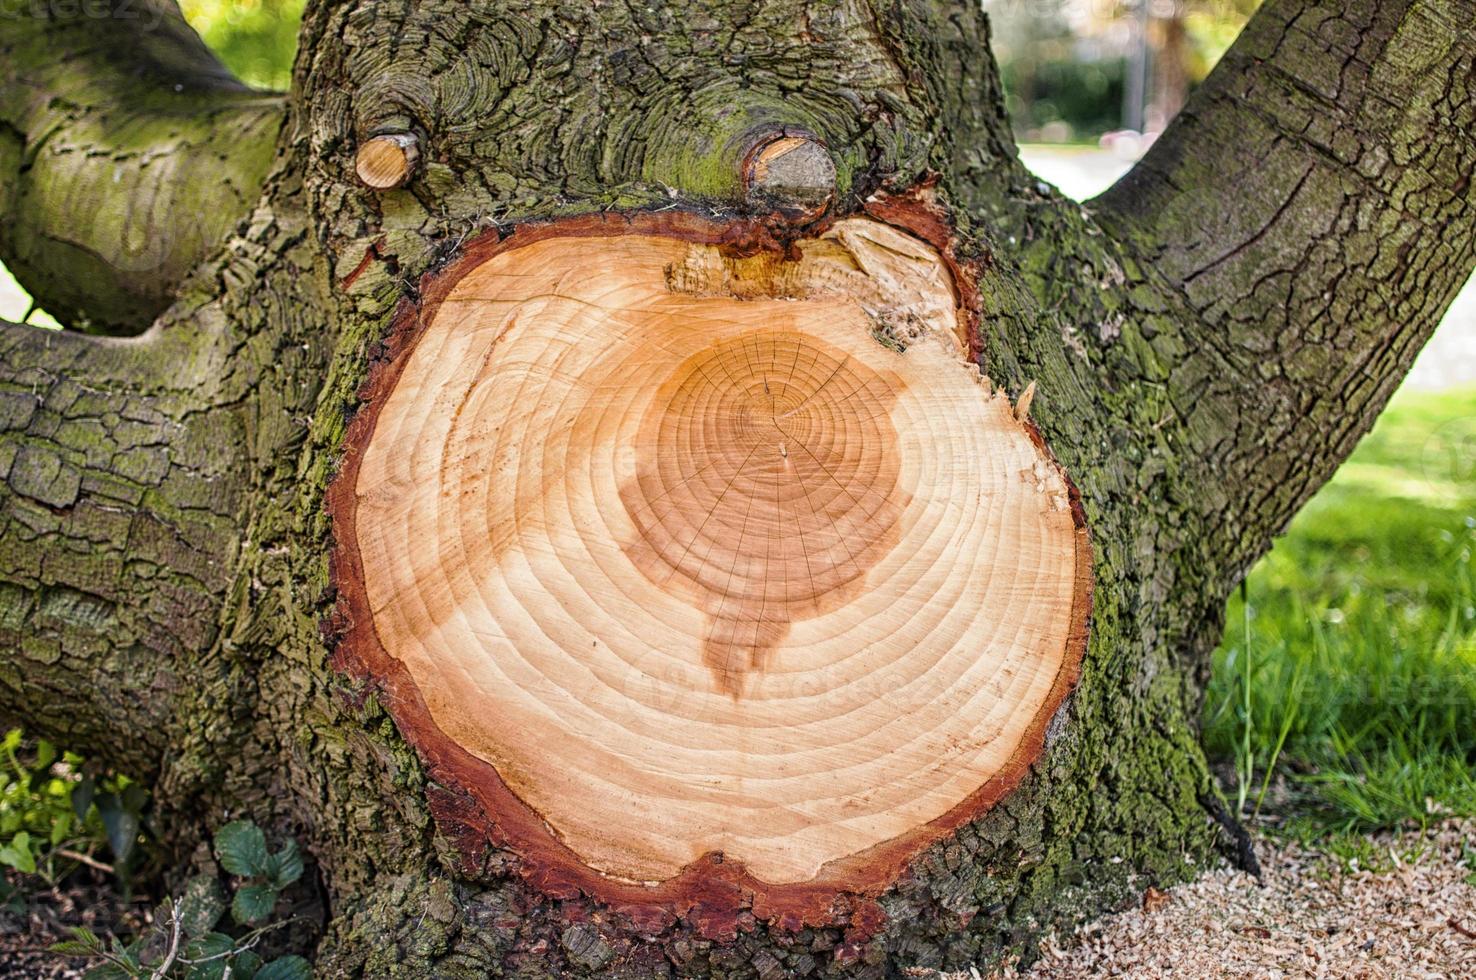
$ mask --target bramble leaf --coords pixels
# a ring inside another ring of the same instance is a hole
[[[289,840],[282,848],[270,857],[265,876],[275,890],[280,891],[286,888],[299,879],[304,871],[302,859],[295,840]]]
[[[204,935],[214,928],[226,910],[227,904],[224,892],[215,876],[202,874],[192,877],[186,884],[176,907],[176,914],[184,934],[192,938]]]
[[[254,884],[240,887],[235,893],[232,903],[232,916],[239,923],[243,925],[257,924],[271,914],[276,902],[276,891],[266,884]]]
[[[268,854],[264,835],[260,828],[248,820],[238,820],[227,824],[216,831],[215,846],[222,867],[230,874],[242,877],[264,876],[267,871]]]
[[[306,960],[299,956],[290,955],[277,958],[266,964],[255,973],[253,980],[313,980],[311,967]]]

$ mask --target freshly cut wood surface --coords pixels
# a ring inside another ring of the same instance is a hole
[[[1080,658],[1089,581],[1085,535],[1066,480],[1031,430],[963,355],[954,282],[934,248],[878,221],[854,217],[801,247],[800,259],[726,257],[717,246],[654,234],[553,236],[501,251],[463,275],[430,315],[378,413],[354,483],[353,534],[376,640],[410,677],[439,733],[485,762],[577,860],[606,876],[632,882],[663,882],[715,850],[766,884],[809,883],[955,815],[992,782],[1026,763]]]
[[[360,181],[372,189],[387,190],[402,186],[410,177],[418,158],[418,141],[411,134],[383,134],[367,140],[356,153],[355,168]]]

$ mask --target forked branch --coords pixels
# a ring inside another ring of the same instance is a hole
[[[281,97],[252,92],[230,75],[186,24],[172,0],[108,0],[103,3],[6,5],[0,22],[0,257],[43,307],[66,323],[101,333],[139,333],[168,305],[180,281],[254,204],[268,168],[283,111]]]
[[[1351,5],[1338,0],[1270,0],[1171,127],[1136,168],[1096,202],[1103,223],[1141,251],[1203,317],[1190,335],[1192,351],[1173,382],[1175,407],[1195,443],[1185,455],[1205,466],[1195,506],[1223,538],[1213,546],[1243,568],[1351,450],[1398,383],[1476,262],[1476,6],[1467,0],[1405,0]]]

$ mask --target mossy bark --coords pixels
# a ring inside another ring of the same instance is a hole
[[[183,278],[253,205],[270,162],[283,113],[282,97],[251,91],[228,73],[187,25],[174,4],[132,0],[49,1],[7,0],[0,4],[0,253],[42,307],[67,325],[105,334],[139,334],[168,306]]]
[[[1146,885],[1183,879],[1216,858],[1221,834],[1201,803],[1213,790],[1196,732],[1201,693],[1226,593],[1368,426],[1471,267],[1476,228],[1472,10],[1456,0],[1347,4],[1273,0],[1139,171],[1092,205],[1066,201],[1018,165],[977,5],[936,3],[459,4],[362,1],[310,7],[285,118],[249,99],[238,109],[280,137],[231,173],[245,204],[173,254],[193,275],[165,277],[172,305],[147,335],[129,342],[4,327],[0,396],[0,713],[155,780],[157,820],[182,860],[209,861],[195,845],[211,827],[242,813],[302,839],[316,862],[320,970],[328,976],[883,976],[907,967],[961,968],[1018,954],[1039,932],[1135,899]],[[933,848],[879,901],[887,920],[873,936],[842,927],[797,931],[741,915],[734,936],[713,939],[687,919],[657,922],[571,894],[548,897],[516,875],[516,857],[476,834],[466,795],[433,780],[367,686],[333,671],[321,625],[333,609],[324,496],[363,380],[397,307],[470,236],[532,220],[603,210],[678,207],[742,217],[741,157],[764,127],[792,127],[823,139],[837,166],[837,213],[880,191],[930,186],[953,222],[953,249],[977,271],[985,373],[1013,393],[1036,381],[1033,417],[1082,495],[1094,543],[1096,592],[1082,682],[1052,726],[1047,752],[1023,787],[955,838]],[[9,180],[59,138],[114,153],[115,131],[76,114],[33,128],[10,110],[0,117],[4,214],[54,237],[53,214],[24,209],[49,186],[37,175],[20,195]],[[146,303],[117,315],[127,264],[93,248],[101,276],[69,280],[66,261],[24,247],[0,235],[0,253],[43,298],[55,282],[80,321],[135,325]],[[405,189],[373,194],[353,182],[356,142],[389,129],[416,133],[423,162]],[[169,112],[155,75],[136,70],[95,111],[133,107],[146,134]],[[232,93],[179,121],[217,147],[242,130]],[[0,20],[0,43],[20,52],[52,24]],[[8,62],[0,99],[15,105],[23,68],[44,88],[61,82]],[[206,194],[200,168],[171,170],[171,193]],[[82,47],[75,56],[105,80],[119,57]],[[185,61],[199,54],[177,30],[151,40]]]

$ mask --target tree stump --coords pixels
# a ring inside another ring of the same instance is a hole
[[[310,3],[290,95],[263,95],[232,79],[170,2],[89,1],[0,18],[0,259],[66,332],[0,322],[0,715],[151,786],[153,825],[175,885],[208,866],[212,831],[239,816],[304,846],[299,948],[328,977],[882,977],[1027,964],[1044,936],[1198,873],[1234,844],[1197,729],[1227,594],[1367,430],[1476,262],[1476,39],[1469,0],[1269,0],[1144,159],[1089,206],[1062,197],[1020,165],[982,5],[961,0],[764,4]]]
[[[621,903],[741,905],[815,924],[831,921],[838,894],[877,895],[920,849],[971,819],[1014,785],[1041,750],[1047,724],[1078,675],[1090,602],[1090,554],[1076,493],[1032,426],[970,361],[971,322],[951,265],[932,244],[873,217],[847,218],[811,240],[742,254],[722,225],[659,216],[554,223],[474,245],[400,320],[393,357],[376,370],[332,499],[340,547],[336,575],[348,625],[339,660],[384,682],[395,719],[447,778],[476,797],[491,832],[521,857],[527,872]]]

